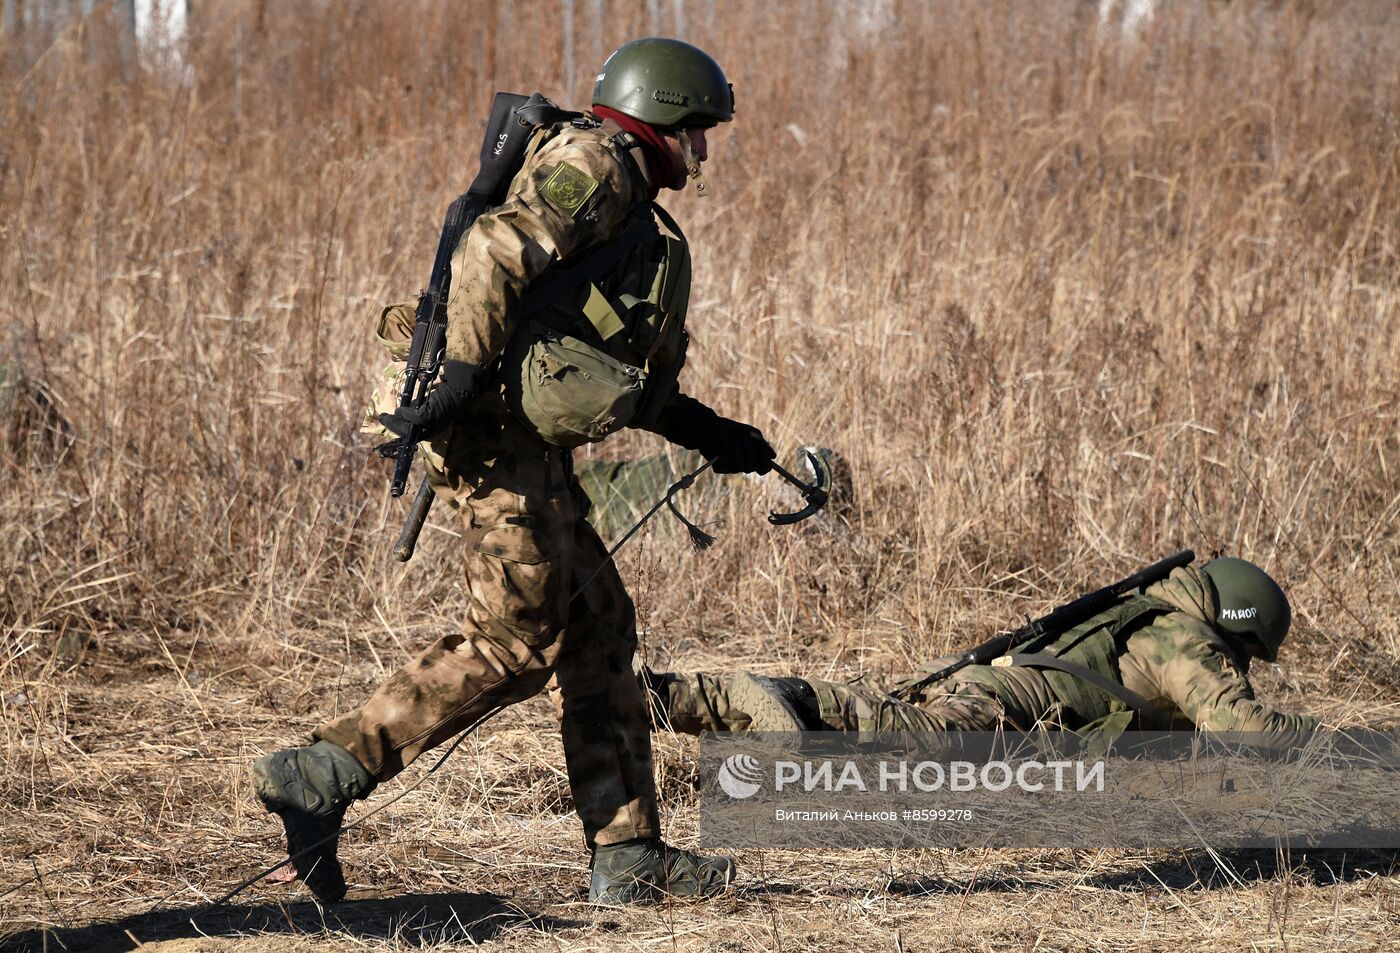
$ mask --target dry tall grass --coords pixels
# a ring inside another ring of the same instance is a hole
[[[463,603],[447,513],[406,570],[388,558],[401,513],[356,427],[375,353],[369,322],[377,305],[423,284],[444,206],[468,181],[491,91],[540,89],[568,106],[583,101],[600,58],[623,39],[653,31],[679,33],[714,52],[736,83],[739,120],[712,147],[713,199],[670,198],[696,250],[690,390],[726,413],[754,420],[785,450],[813,441],[840,448],[853,462],[861,498],[850,534],[769,528],[760,490],[733,496],[715,550],[700,556],[660,533],[625,554],[653,657],[823,673],[904,667],[1181,546],[1246,555],[1274,569],[1295,595],[1300,634],[1262,684],[1278,698],[1344,720],[1395,721],[1400,493],[1400,15],[1385,3],[1177,3],[1132,42],[1099,32],[1094,3],[884,3],[847,11],[833,2],[638,4],[481,3],[201,4],[187,63],[131,65],[95,19],[64,31],[36,63],[19,55],[23,38],[0,37],[0,365],[22,368],[67,423],[61,438],[30,439],[44,412],[0,426],[0,675],[6,884],[40,864],[79,863],[90,879],[49,904],[23,894],[16,909],[47,919],[130,912],[129,901],[231,829],[271,851],[271,832],[237,789],[248,746],[281,742],[362,694],[432,631],[455,625]],[[466,803],[547,816],[560,805],[558,777],[522,774],[513,787],[482,783]],[[495,751],[535,753],[529,711],[504,718]],[[683,748],[663,749],[667,784],[684,789]],[[764,924],[771,895],[731,911],[736,922]],[[597,449],[607,455],[657,448],[638,434]]]

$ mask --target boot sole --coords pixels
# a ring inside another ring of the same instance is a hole
[[[729,691],[731,705],[750,715],[749,731],[761,732],[794,733],[803,731],[805,726],[795,709],[773,688],[764,684],[761,677],[745,672],[733,677]]]

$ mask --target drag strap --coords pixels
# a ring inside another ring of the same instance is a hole
[[[1143,719],[1158,724],[1170,724],[1170,717],[1158,706],[1143,696],[1083,665],[1054,655],[1035,653],[1014,653],[1004,657],[1010,660],[1011,665],[1032,668],[1046,668],[1060,671],[1086,682],[1126,705]]]

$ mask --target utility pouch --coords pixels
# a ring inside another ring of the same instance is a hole
[[[411,346],[415,317],[415,301],[391,303],[381,309],[375,322],[375,336],[389,360],[375,377],[364,417],[361,422],[360,432],[374,437],[391,438],[395,436],[379,420],[380,414],[392,414],[398,409],[401,394],[407,375],[406,359]],[[425,441],[418,444],[419,453],[430,468],[441,470],[444,464],[440,451],[432,442]]]
[[[565,448],[601,440],[624,427],[651,425],[675,387],[689,341],[683,329],[690,282],[689,251],[677,225],[661,208],[653,208],[675,237],[662,234],[650,219],[577,262],[565,266],[523,296],[520,309],[524,325],[515,333],[502,358],[499,372],[508,406],[517,417],[544,441]]]
[[[393,435],[379,421],[380,414],[392,414],[398,409],[400,397],[407,374],[406,362],[412,339],[415,317],[415,303],[411,301],[388,304],[379,313],[375,326],[375,337],[384,349],[389,361],[376,376],[360,431],[370,435],[387,437]]]
[[[646,375],[641,368],[622,362],[576,337],[531,322],[525,334],[516,333],[501,365],[513,369],[504,381],[507,406],[543,440],[559,447],[574,447],[601,440],[632,422],[643,399]]]

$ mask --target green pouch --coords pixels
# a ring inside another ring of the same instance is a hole
[[[631,424],[642,402],[647,375],[642,369],[623,362],[573,336],[531,322],[527,334],[516,333],[500,367],[508,407],[542,439],[559,447],[574,447],[598,441]]]
[[[379,422],[379,415],[396,411],[406,376],[406,362],[410,348],[416,314],[416,305],[412,300],[390,304],[381,309],[375,323],[375,336],[391,361],[376,375],[360,431],[375,436],[391,436],[390,432]]]
[[[1136,715],[1134,711],[1126,709],[1111,712],[1083,726],[1077,732],[1084,741],[1084,753],[1086,757],[1097,758],[1105,757],[1112,746],[1125,731],[1129,730]]]

